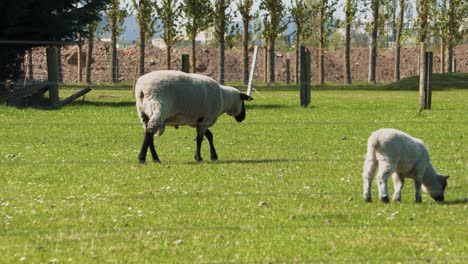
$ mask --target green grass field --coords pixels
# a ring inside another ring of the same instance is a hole
[[[79,100],[59,110],[18,109],[0,105],[0,263],[108,263],[204,263],[223,262],[274,263],[305,262],[346,263],[355,262],[378,263],[423,263],[427,262],[468,263],[468,160],[468,89],[445,89],[433,92],[433,110],[418,113],[417,91],[396,91],[383,85],[380,89],[355,89],[341,90],[337,87],[312,92],[312,104],[307,108],[299,107],[299,92],[289,87],[258,88],[261,95],[254,93],[255,100],[248,104],[246,120],[240,124],[224,114],[212,128],[219,157],[218,163],[209,161],[209,149],[206,140],[202,148],[203,163],[194,163],[195,131],[191,127],[167,128],[165,134],[154,142],[163,164],[138,165],[137,158],[143,134],[129,89],[99,88],[87,95],[84,101]],[[413,182],[408,180],[404,189],[401,203],[384,204],[378,201],[375,181],[373,188],[374,203],[364,203],[362,196],[362,171],[367,139],[371,132],[381,127],[391,127],[403,130],[424,140],[430,151],[433,164],[439,172],[450,175],[445,204],[438,204],[425,194],[422,204],[414,204]],[[67,89],[60,92],[63,98],[75,90]]]

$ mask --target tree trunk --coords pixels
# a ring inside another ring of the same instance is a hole
[[[85,80],[86,78],[86,83],[90,84],[91,82],[91,71],[92,59],[93,59],[92,55],[94,47],[94,37],[92,36],[91,35],[88,39],[88,46],[86,64],[86,75]]]
[[[377,48],[378,44],[377,40],[378,34],[378,27],[379,5],[379,0],[373,0],[372,3],[373,23],[372,27],[371,40],[370,52],[369,61],[369,71],[368,82],[371,83],[376,83],[376,74],[377,52]]]
[[[249,79],[249,54],[248,50],[249,46],[249,20],[244,18],[243,23],[243,72],[243,84],[247,86]]]
[[[425,99],[424,95],[425,87],[425,77],[427,73],[426,72],[425,61],[425,57],[426,47],[425,42],[420,42],[420,46],[419,65],[419,103],[420,111],[425,108],[424,107]]]
[[[166,45],[166,60],[167,70],[170,70],[171,68],[171,47],[170,45]]]
[[[420,112],[424,107],[425,101],[424,94],[425,86],[426,68],[425,61],[426,43],[425,43],[427,35],[426,31],[427,27],[428,17],[428,3],[424,0],[419,0],[421,7],[421,13],[419,14],[419,18],[421,22],[419,34],[420,51],[419,66],[419,100]]]
[[[445,72],[445,43],[442,39],[441,41],[440,50],[440,65],[441,71],[440,69],[441,74],[444,74]]]
[[[268,84],[268,45],[265,45],[264,50],[264,54],[263,52],[264,58],[264,82]]]
[[[345,84],[350,84],[352,83],[351,74],[351,67],[350,56],[351,36],[351,22],[349,18],[347,16],[346,20],[346,24],[345,41]]]
[[[447,46],[447,72],[452,73],[450,72],[454,72],[453,65],[453,45],[449,42]]]
[[[144,69],[145,61],[145,32],[140,32],[139,39],[139,47],[138,51],[139,61],[139,76],[141,76],[145,74],[145,67]],[[140,25],[140,31],[142,27]]]
[[[111,77],[112,83],[117,83],[118,79],[117,74],[117,35],[116,30],[115,28],[112,29],[111,46]],[[115,26],[116,21],[114,24],[113,22],[114,28]]]
[[[269,71],[269,83],[275,83],[275,40],[273,36],[271,39],[270,37],[269,54],[269,66],[270,64]]]
[[[324,26],[325,20],[325,7],[322,7],[320,12],[320,16],[319,41],[319,81],[320,85],[324,85],[325,78],[324,59],[324,34],[325,24]]]
[[[401,55],[400,57],[401,51],[401,37],[403,28],[404,20],[404,0],[400,0],[399,2],[400,10],[398,18],[398,24],[396,33],[395,46],[395,55],[394,76],[394,81],[399,81],[400,79],[400,69]]]
[[[192,38],[191,43],[192,41],[192,73],[196,73],[197,72],[196,61],[196,42],[195,38]]]
[[[219,83],[223,85],[224,85],[225,81],[225,68],[224,70],[225,62],[225,41],[223,40],[221,40],[219,44],[219,75],[218,73],[219,79]]]

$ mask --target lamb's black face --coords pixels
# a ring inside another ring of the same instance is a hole
[[[430,195],[435,201],[439,202],[443,202],[444,200],[444,193],[447,186],[447,182],[448,176],[440,175],[439,176],[439,183],[440,189],[438,192],[434,193],[430,193]]]

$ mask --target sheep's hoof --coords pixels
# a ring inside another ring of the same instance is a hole
[[[366,197],[364,200],[364,201],[369,203],[372,202],[372,198],[370,197]]]
[[[158,159],[153,159],[153,161],[152,159],[153,163],[160,163],[162,162]]]
[[[380,200],[385,203],[389,203],[390,201],[388,197],[386,195],[384,198],[383,196]]]
[[[415,203],[422,203],[422,199],[417,199],[416,198]]]
[[[399,198],[395,199],[393,199],[393,202],[400,203],[401,203],[401,199]]]
[[[217,155],[213,155],[210,157],[211,161],[217,161],[218,160],[218,156]]]
[[[199,156],[195,156],[194,158],[196,162],[201,162],[204,160]]]
[[[139,163],[143,165],[146,165],[146,160],[144,159],[139,159]]]

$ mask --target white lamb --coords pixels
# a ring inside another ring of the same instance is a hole
[[[216,81],[206,76],[195,74],[189,74],[177,71],[155,71],[142,76],[137,81],[135,89],[136,105],[139,116],[144,126],[145,134],[141,150],[138,157],[141,164],[146,162],[146,154],[149,147],[154,162],[160,162],[154,146],[154,134],[162,136],[166,125],[177,127],[187,125],[197,128],[195,161],[203,161],[200,152],[201,144],[205,135],[210,145],[211,160],[218,160],[213,141],[213,135],[208,128],[213,125],[221,114],[226,113],[241,123],[246,117],[244,101],[254,99],[232,87],[219,85]]]
[[[382,202],[389,203],[389,196],[387,188],[387,183],[389,176],[393,174],[393,178],[395,191],[392,199],[397,202],[401,202],[401,192],[404,182],[405,177],[412,178],[415,183],[415,200],[418,204],[422,201],[421,194],[421,185],[423,185],[424,189],[431,197],[437,201],[444,201],[444,191],[447,185],[447,180],[448,176],[444,176],[437,173],[431,164],[429,154],[422,140],[413,137],[399,130],[387,128],[376,130],[368,139],[367,152],[363,174],[364,182],[363,187],[365,201],[371,202],[371,185],[375,172],[378,166],[377,178],[378,182],[379,197]]]

